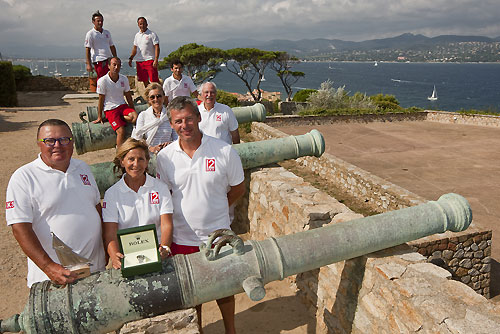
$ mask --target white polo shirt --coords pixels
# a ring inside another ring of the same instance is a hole
[[[102,77],[98,79],[96,93],[105,95],[104,110],[105,111],[114,109],[121,105],[126,103],[124,97],[124,93],[130,91],[130,87],[129,82],[127,77],[119,73],[119,79],[115,83],[110,77],[109,72]]]
[[[159,45],[159,39],[157,35],[152,30],[147,29],[144,33],[140,31],[136,34],[134,40],[133,45],[137,47],[137,53],[134,59],[139,62],[151,60],[155,59],[155,50],[154,45]]]
[[[235,186],[244,181],[244,173],[239,155],[231,146],[220,140],[203,134],[201,145],[194,154],[192,159],[180,148],[178,140],[161,150],[157,157],[157,172],[160,179],[167,183],[172,192],[174,210],[173,219],[174,223],[173,242],[183,245],[198,246],[207,240],[210,233],[218,229],[224,228],[229,229],[230,225],[227,194],[229,186]]]
[[[166,115],[166,108],[163,106],[161,114],[165,116],[166,118],[164,122],[159,125],[157,130],[154,134],[154,136],[149,145],[154,146],[167,142],[175,141],[178,137],[176,132],[171,128],[170,124]],[[152,105],[149,108],[139,114],[133,131],[131,137],[138,140],[144,139],[137,135],[136,130],[146,127],[157,119],[157,118],[154,114]],[[149,129],[144,136],[148,140],[150,136],[153,135],[154,129]]]
[[[101,33],[93,27],[91,30],[87,32],[85,39],[84,47],[91,49],[91,61],[94,62],[102,61],[112,57],[110,46],[114,45],[109,31],[104,29],[102,33]]]
[[[105,265],[104,249],[102,239],[101,220],[95,206],[100,203],[100,195],[94,178],[88,165],[82,161],[72,158],[66,173],[52,168],[46,165],[39,156],[39,158],[17,169],[11,177],[7,188],[6,203],[6,215],[7,225],[19,223],[30,223],[44,250],[54,262],[60,263],[52,245],[51,231],[76,253],[90,260],[92,264],[91,268],[92,272],[104,270]],[[45,273],[28,257],[28,273],[27,282],[29,288],[34,283],[49,279]]]
[[[189,76],[183,75],[182,76],[181,80],[175,79],[172,74],[170,77],[166,78],[163,85],[163,89],[165,94],[170,102],[173,99],[178,96],[190,96],[192,92],[196,91],[196,87],[192,80]]]
[[[155,224],[157,229],[157,235],[160,242],[161,228],[160,215],[173,213],[173,206],[170,192],[166,184],[146,174],[146,181],[144,185],[140,187],[137,193],[127,186],[124,180],[124,176],[116,183],[105,192],[103,203],[103,221],[106,223],[118,223],[118,229],[121,229],[146,225],[151,224]]]
[[[232,110],[229,106],[216,102],[213,108],[209,111],[206,110],[203,103],[199,105],[199,109],[202,121],[199,123],[199,127],[202,132],[208,135],[222,140],[229,144],[232,144],[232,138],[230,132],[238,129],[238,122]]]

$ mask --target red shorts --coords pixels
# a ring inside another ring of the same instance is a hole
[[[154,60],[148,60],[150,61],[136,62],[136,64],[138,81],[145,82],[159,82],[158,72],[157,68],[154,68],[153,65]]]
[[[107,74],[109,70],[108,63],[108,59],[105,59],[107,60],[96,62],[98,63],[94,63],[94,66],[97,76],[98,79],[102,77]]]
[[[119,127],[126,126],[127,122],[124,120],[123,116],[125,116],[133,112],[135,112],[135,110],[131,108],[126,104],[123,104],[118,107],[114,109],[105,111],[105,115],[111,125],[113,130],[116,131]]]
[[[199,246],[193,246],[179,245],[175,243],[172,242],[171,246],[170,247],[172,254],[173,255],[182,254],[186,255],[194,253],[199,252]]]

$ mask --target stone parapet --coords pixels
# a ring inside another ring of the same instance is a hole
[[[491,258],[491,231],[479,230],[471,226],[467,231],[456,233],[448,232],[420,239],[409,244],[431,262],[435,263],[450,271],[455,279],[460,280],[485,297],[489,297]],[[364,206],[368,206],[374,212],[380,213],[399,209],[420,204],[428,201],[428,200],[366,171],[329,154],[325,153],[320,158],[312,157],[303,157],[295,160],[296,165],[316,175],[325,183],[350,195]],[[289,135],[266,124],[253,122],[251,126],[252,136],[259,139],[281,138]],[[474,243],[488,246],[478,251],[473,251],[468,247]]]
[[[495,332],[500,324],[500,309],[466,285],[452,279],[451,273],[431,263],[426,263],[426,258],[406,244],[390,249],[330,265],[294,276],[288,279],[298,290],[298,294],[307,305],[316,319],[316,327],[312,332],[323,333],[403,333],[410,332],[435,333],[462,333]],[[280,167],[255,169],[249,173],[248,217],[250,228],[248,236],[252,239],[261,239],[283,235],[349,220],[361,217],[343,204],[313,187],[302,179]]]
[[[444,123],[460,124],[469,125],[483,126],[496,127],[500,127],[500,116],[492,115],[470,114],[463,114],[452,112],[438,111],[426,110],[427,116],[426,120],[428,121]]]

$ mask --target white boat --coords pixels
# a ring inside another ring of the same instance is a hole
[[[57,64],[56,62],[55,64],[55,69],[54,76],[57,77],[61,77],[62,75],[59,71],[58,73]]]
[[[374,63],[374,66],[378,66],[378,62],[376,60]]]
[[[436,101],[438,99],[435,84],[433,90],[431,97],[430,95],[428,98],[428,100],[431,101]]]
[[[221,63],[220,66],[221,67],[226,67],[226,64],[225,63]]]
[[[266,81],[265,76],[264,78],[264,74],[260,80],[261,81]]]

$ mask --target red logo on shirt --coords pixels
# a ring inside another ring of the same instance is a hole
[[[186,83],[184,83],[184,88],[188,88],[188,84]]]
[[[6,209],[10,209],[14,208],[14,201],[7,201],[6,204]]]
[[[121,87],[124,87],[124,83],[125,82],[121,81]]]
[[[216,160],[214,159],[206,159],[206,171],[209,172],[215,172]]]
[[[106,38],[109,38],[109,35],[107,34],[105,34]]]
[[[158,173],[156,173],[156,178],[159,179],[160,179],[160,174]]]
[[[105,209],[106,207],[106,202],[103,202],[102,204],[102,208]]]
[[[150,195],[150,204],[159,204],[159,196],[158,192],[151,192]]]
[[[222,116],[219,114],[217,114],[216,117],[216,121],[222,121]]]
[[[81,179],[84,185],[88,185],[90,186],[91,184],[89,180],[87,175],[81,174],[80,175]]]

